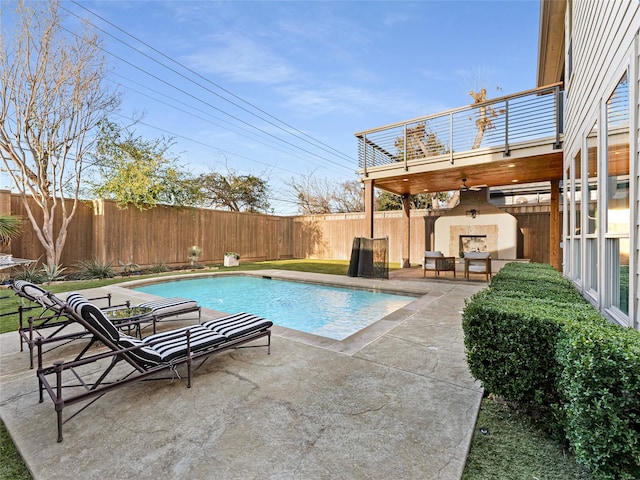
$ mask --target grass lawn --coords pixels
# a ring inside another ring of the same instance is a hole
[[[471,446],[462,480],[588,480],[592,477],[549,436],[535,427],[531,420],[496,402],[490,398],[485,398],[482,403]]]
[[[32,478],[20,455],[17,451],[6,429],[4,422],[0,422],[0,479],[5,480],[27,480]]]
[[[590,480],[590,476],[550,438],[539,430],[527,419],[488,399],[484,399],[481,408],[465,470],[462,480],[510,480]],[[223,271],[269,269],[280,269],[346,275],[349,262],[343,261],[286,260],[282,261],[249,263],[226,269]],[[0,421],[0,480],[19,480],[31,478],[4,425]],[[134,278],[128,277],[80,282],[63,282],[44,287],[55,293],[96,287],[128,281]],[[8,290],[9,297],[0,301],[0,314],[16,310],[20,300]],[[0,317],[0,333],[15,331],[19,322],[14,316]],[[480,433],[481,428],[489,430],[487,435]],[[0,290],[0,298],[6,293]],[[155,274],[146,277],[162,276]],[[392,265],[392,269],[400,266]],[[173,272],[164,275],[177,274]]]

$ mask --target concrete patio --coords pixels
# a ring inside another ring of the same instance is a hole
[[[410,278],[413,272],[405,271],[385,281],[273,270],[254,273],[306,281],[339,283],[348,286],[362,286],[421,295],[417,300],[341,343],[274,326],[271,355],[263,348],[235,350],[211,357],[195,374],[191,390],[183,379],[143,382],[109,393],[64,425],[64,443],[56,443],[55,411],[48,395],[40,405],[35,371],[28,368],[28,352],[20,352],[17,332],[0,335],[0,415],[35,479],[74,479],[90,477],[117,479],[223,478],[228,479],[459,479],[463,471],[483,391],[470,376],[466,366],[460,313],[465,299],[486,286],[486,282],[430,279]],[[111,291],[115,304],[126,298],[138,302],[151,296],[127,289],[121,284],[85,292],[87,296]],[[47,361],[72,355],[80,341],[47,354]],[[163,322],[164,329],[193,324],[192,320]],[[219,316],[220,312],[203,310],[203,318]]]

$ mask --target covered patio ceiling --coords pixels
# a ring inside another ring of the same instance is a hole
[[[375,179],[375,187],[397,195],[410,194],[431,193],[445,191],[459,190],[463,184],[462,179],[466,179],[466,186],[470,188],[475,187],[491,187],[511,185],[516,185],[562,179],[563,154],[561,149],[551,153],[521,158],[504,157],[503,161],[463,165],[459,166],[449,165],[445,168],[424,172],[405,172],[404,174]]]

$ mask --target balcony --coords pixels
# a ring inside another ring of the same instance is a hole
[[[363,181],[373,181],[376,187],[400,195],[461,189],[462,179],[466,179],[464,187],[479,187],[520,184],[562,179],[563,101],[562,84],[558,83],[419,118],[355,133],[358,140],[359,172]]]

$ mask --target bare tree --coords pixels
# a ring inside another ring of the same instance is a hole
[[[295,203],[297,203],[300,213],[305,215],[314,214],[345,213],[364,211],[364,202],[361,182],[355,181],[347,181],[339,183],[332,182],[328,179],[317,177],[312,173],[306,176],[300,176],[299,179],[292,178],[288,185],[291,187]]]
[[[448,153],[448,149],[445,146],[438,138],[436,134],[430,130],[423,121],[414,127],[408,127],[406,130],[406,140],[404,135],[396,138],[394,145],[397,151],[396,156],[397,161],[403,161],[405,154],[405,143],[407,160],[411,160],[423,157],[430,157]]]
[[[120,96],[104,87],[106,68],[97,37],[85,25],[81,33],[64,35],[58,1],[40,2],[25,2],[21,0],[7,5],[15,6],[15,19],[13,31],[3,27],[0,42],[0,154],[15,187],[21,194],[24,207],[40,242],[44,246],[48,266],[59,263],[66,239],[68,226],[76,211],[85,156],[93,144],[95,128],[99,121],[119,106]],[[66,194],[73,200],[68,203],[62,200]]]
[[[310,174],[305,176],[300,176],[298,180],[293,177],[288,184],[292,189],[294,200],[297,203],[300,213],[304,215],[332,213],[332,184],[327,180]]]
[[[347,181],[340,183],[334,191],[333,195],[334,213],[364,212],[364,197],[363,184],[360,182],[355,180],[353,181]]]
[[[505,113],[505,109],[495,110],[492,105],[486,105],[486,88],[482,87],[479,91],[470,90],[469,94],[474,100],[474,104],[483,104],[483,105],[478,108],[478,117],[475,122],[477,130],[472,149],[477,149],[480,147],[485,131],[495,128],[492,120],[499,115]]]

